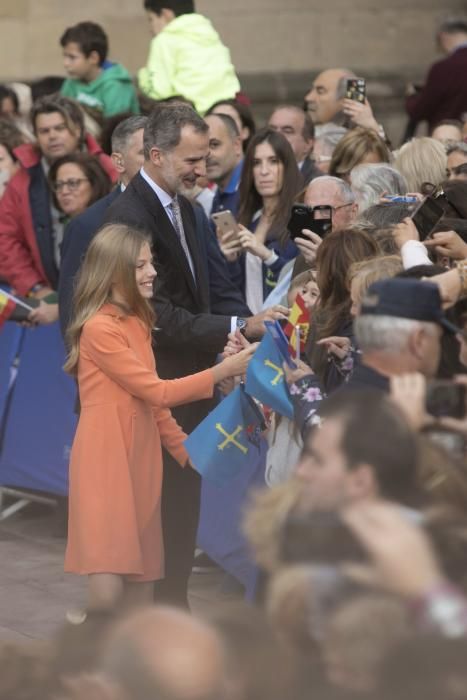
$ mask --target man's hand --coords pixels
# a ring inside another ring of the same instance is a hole
[[[424,241],[424,245],[428,248],[434,248],[439,255],[445,256],[455,260],[462,260],[467,258],[467,245],[457,233],[453,231],[449,231],[445,232],[434,233],[431,239]]]
[[[245,334],[248,339],[253,339],[261,338],[264,334],[265,330],[264,321],[287,320],[290,312],[288,308],[281,305],[276,305],[253,316],[246,318]]]
[[[368,99],[365,99],[365,103],[362,103],[355,100],[344,98],[342,103],[343,105],[343,112],[352,119],[353,124],[379,132],[379,125],[375,119]]]
[[[461,295],[462,288],[461,279],[458,270],[454,268],[444,273],[428,278],[424,278],[424,281],[437,284],[443,304],[443,308],[448,308],[454,305]]]
[[[426,534],[410,520],[403,507],[386,502],[370,501],[363,501],[350,506],[341,513],[342,518],[366,550],[373,562],[370,566],[355,564],[344,565],[343,570],[349,577],[371,585],[376,585],[394,594],[413,599],[423,596],[444,582],[444,577]]]
[[[38,307],[31,311],[28,317],[28,322],[32,325],[45,325],[53,323],[57,321],[59,316],[58,309],[58,304],[48,304],[41,301]]]
[[[302,237],[297,237],[294,241],[304,258],[306,263],[311,266],[315,263],[318,249],[322,242],[322,238],[317,234],[307,229],[302,229]]]
[[[393,236],[396,244],[399,249],[400,250],[405,243],[411,240],[419,241],[419,234],[417,229],[412,219],[408,217],[393,228]]]

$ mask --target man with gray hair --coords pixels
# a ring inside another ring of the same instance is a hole
[[[235,316],[212,314],[210,304],[209,263],[197,234],[195,214],[191,202],[178,192],[193,189],[198,178],[206,176],[206,163],[209,153],[209,126],[191,106],[180,103],[157,106],[150,115],[144,131],[144,165],[132,180],[125,191],[112,205],[106,215],[106,223],[122,223],[147,231],[151,236],[157,272],[153,301],[157,319],[154,342],[158,373],[163,379],[179,378],[207,368],[214,364],[217,354],[223,351],[229,333],[239,328],[251,339],[264,333],[263,319],[286,318],[287,309],[276,307],[261,314],[240,319]],[[162,497],[162,515],[165,555],[165,579],[156,585],[156,599],[187,606],[187,585],[193,560],[200,505],[200,476],[193,468],[182,469],[165,451]],[[171,412],[185,432],[190,433],[214,406],[213,400],[203,400],[178,407]]]
[[[316,208],[315,213],[316,218],[320,218],[320,207],[331,207],[332,230],[349,226],[353,223],[358,213],[358,205],[354,194],[348,184],[339,178],[331,176],[322,176],[312,180],[305,191],[304,202],[308,207]],[[322,241],[321,237],[312,231],[304,229],[301,237],[296,238],[295,242],[301,254],[297,259],[294,269],[294,276],[307,267],[314,264],[318,248]]]
[[[414,279],[392,278],[379,281],[371,285],[362,303],[360,313],[354,323],[355,336],[362,355],[361,364],[357,365],[345,388],[352,389],[361,389],[373,386],[387,392],[389,388],[389,378],[394,375],[419,372],[429,379],[436,376],[441,356],[441,338],[444,331],[452,333],[461,332],[444,316],[439,290],[435,284]]]
[[[413,85],[408,85],[406,107],[413,127],[421,121],[428,121],[430,133],[438,123],[445,119],[462,119],[462,115],[467,112],[467,84],[465,77],[467,70],[467,17],[449,18],[442,23],[437,33],[437,44],[446,57],[433,64],[428,73],[424,86],[418,92]]]
[[[373,205],[379,204],[382,197],[386,195],[393,196],[398,196],[405,195],[408,190],[408,185],[403,175],[393,167],[386,163],[378,163],[374,164],[362,164],[353,168],[350,174],[350,181],[351,187],[356,197],[360,214]]]
[[[58,289],[60,322],[63,335],[65,334],[71,314],[71,306],[75,279],[85,254],[95,234],[102,225],[106,211],[127,185],[143,164],[143,131],[148,119],[144,116],[132,116],[119,123],[112,134],[112,161],[118,173],[119,183],[117,187],[106,196],[96,202],[84,212],[70,221],[63,242],[61,252],[61,269]]]

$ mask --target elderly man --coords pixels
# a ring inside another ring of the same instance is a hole
[[[309,114],[302,109],[293,105],[283,105],[277,107],[270,116],[268,124],[273,129],[282,133],[289,142],[292,148],[304,180],[305,186],[313,179],[321,174],[315,165],[312,156],[314,141],[314,126]]]
[[[354,194],[348,184],[338,178],[330,176],[321,176],[313,180],[309,185],[305,193],[304,202],[308,207],[329,206],[332,211],[332,230],[349,226],[353,223],[358,213],[358,205]],[[315,232],[304,229],[301,236],[295,240],[301,254],[297,259],[294,275],[315,262],[317,250],[322,240]]]

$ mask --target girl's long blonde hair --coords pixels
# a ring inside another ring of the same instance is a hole
[[[107,302],[111,301],[112,284],[118,284],[124,295],[129,313],[136,315],[144,324],[150,334],[155,322],[155,316],[151,303],[141,295],[136,282],[136,264],[143,245],[150,244],[150,239],[145,233],[122,224],[110,224],[103,227],[92,240],[82,265],[73,296],[73,314],[66,334],[67,346],[69,351],[64,370],[73,375],[77,375],[79,356],[79,343],[84,324]]]

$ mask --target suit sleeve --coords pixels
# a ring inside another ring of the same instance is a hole
[[[205,398],[211,398],[214,390],[214,380],[213,373],[210,369],[179,379],[163,380],[145,366],[130,347],[117,319],[105,316],[93,319],[84,326],[81,341],[81,352],[85,352],[102,372],[132,395],[146,402],[154,408],[169,408]]]
[[[70,221],[66,228],[61,251],[61,262],[58,292],[60,322],[62,334],[65,335],[66,329],[70,320],[72,311],[72,303],[75,281],[88,247],[94,235],[94,230],[90,231],[87,227],[83,227],[78,219]]]
[[[25,236],[24,225],[24,217],[29,215],[29,204],[25,204],[11,181],[7,186],[3,196],[0,201],[0,277],[5,280],[21,295],[27,294],[32,287],[37,283],[48,285],[48,281],[36,266]],[[31,220],[30,225],[32,231],[33,225]]]
[[[419,93],[409,96],[406,100],[406,110],[412,120],[416,122],[430,119],[433,112],[437,109],[440,102],[444,100],[445,94],[445,85],[444,72],[441,66],[435,64],[429,71],[425,85]]]

